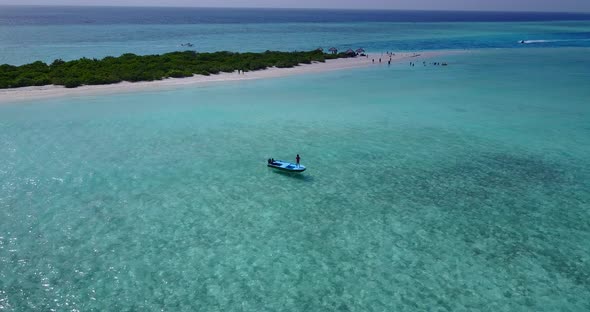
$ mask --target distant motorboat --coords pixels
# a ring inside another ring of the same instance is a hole
[[[192,47],[195,45],[191,43],[184,43],[182,44],[181,45],[181,46]]]
[[[280,160],[275,160],[273,161],[269,161],[267,165],[268,167],[288,172],[293,172],[297,173],[302,172],[306,170],[305,166]]]

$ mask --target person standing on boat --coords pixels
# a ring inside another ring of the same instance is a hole
[[[300,158],[299,154],[297,154],[296,159],[297,166],[299,167],[300,163]]]

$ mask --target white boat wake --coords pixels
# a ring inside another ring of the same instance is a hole
[[[524,44],[530,44],[543,43],[562,42],[581,41],[590,41],[590,39],[555,39],[553,40],[523,40],[519,41],[519,43]]]

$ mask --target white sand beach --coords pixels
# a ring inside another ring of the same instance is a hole
[[[371,53],[366,57],[344,58],[340,59],[328,60],[324,63],[303,64],[292,68],[270,68],[263,70],[247,72],[240,74],[236,71],[232,73],[222,73],[208,76],[200,75],[184,78],[170,78],[156,81],[136,82],[123,82],[115,84],[84,86],[73,88],[66,88],[62,86],[51,85],[36,87],[27,87],[11,89],[0,89],[0,103],[18,102],[69,96],[78,96],[108,94],[132,92],[146,90],[158,90],[213,83],[244,80],[274,78],[300,74],[319,73],[329,71],[372,66],[387,66],[390,56],[384,53]],[[426,52],[395,52],[391,55],[391,63],[398,63],[402,61],[425,59],[457,53],[456,51],[428,51]]]

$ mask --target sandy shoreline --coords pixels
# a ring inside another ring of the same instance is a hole
[[[206,76],[200,75],[184,78],[170,78],[157,81],[135,82],[124,82],[107,85],[83,86],[69,89],[62,86],[51,85],[38,87],[27,87],[12,89],[0,89],[0,103],[17,102],[71,96],[79,96],[124,93],[146,90],[160,90],[171,89],[185,86],[200,85],[211,83],[258,79],[275,78],[299,74],[318,73],[329,71],[374,66],[386,66],[390,56],[383,54],[371,53],[368,58],[362,57],[328,60],[324,63],[303,64],[293,68],[271,68],[239,74],[235,72]],[[391,63],[398,63],[402,61],[423,59],[446,55],[453,53],[449,51],[429,51],[427,52],[410,52],[396,53],[391,58]],[[381,64],[377,61],[381,57]],[[376,59],[373,65],[372,59]]]

